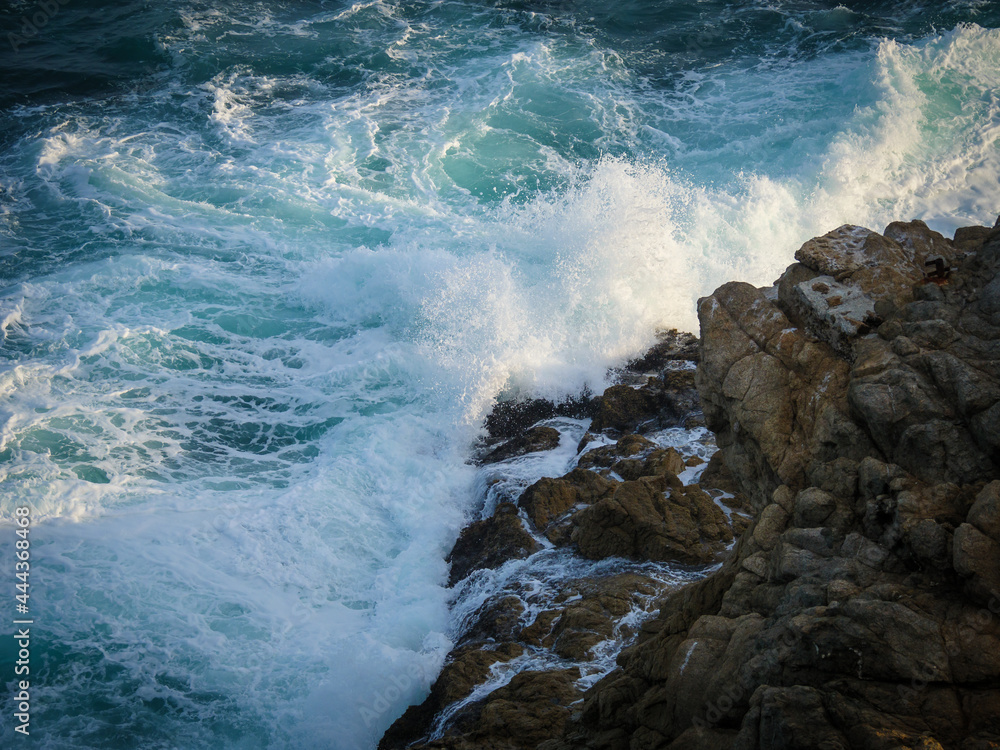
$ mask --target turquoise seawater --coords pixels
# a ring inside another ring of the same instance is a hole
[[[857,2],[466,2],[91,2],[7,2],[0,14],[0,574],[6,580],[0,618],[14,616],[14,508],[31,505],[32,748],[370,748],[407,705],[423,698],[451,644],[445,555],[476,500],[475,470],[464,462],[484,414],[500,393],[565,394],[602,386],[606,370],[651,343],[657,325],[696,329],[695,300],[731,278],[770,284],[804,240],[850,221],[880,230],[891,220],[921,218],[938,230],[994,221],[1000,208],[1000,2]],[[15,656],[9,642],[0,653],[0,681],[12,695]],[[9,700],[0,716],[1,746],[19,744]]]

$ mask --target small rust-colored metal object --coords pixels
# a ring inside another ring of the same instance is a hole
[[[924,283],[935,283],[939,285],[947,284],[952,270],[946,266],[943,258],[936,258],[925,262],[925,266],[933,266],[933,270],[926,273]]]

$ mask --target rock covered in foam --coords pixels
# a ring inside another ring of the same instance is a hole
[[[551,450],[558,447],[560,439],[559,431],[549,426],[537,425],[506,441],[492,450],[481,459],[482,464],[495,463],[530,453]]]

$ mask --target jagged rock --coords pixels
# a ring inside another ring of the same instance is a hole
[[[992,231],[992,228],[985,226],[971,226],[957,229],[954,236],[953,244],[958,252],[962,255],[968,252],[977,250],[984,242]]]
[[[425,735],[430,731],[437,713],[453,703],[468,696],[475,686],[486,681],[493,665],[499,662],[506,662],[519,656],[525,651],[522,645],[515,643],[504,643],[492,649],[464,648],[452,652],[438,677],[435,681],[425,702],[417,706],[411,706],[403,716],[395,722],[379,743],[378,750],[402,750],[415,739]]]
[[[624,431],[632,430],[640,424],[650,419],[650,414],[655,413],[657,409],[656,399],[650,392],[625,385],[617,385],[607,389],[602,396],[595,400],[594,416],[591,425],[591,430],[599,432],[609,429]]]
[[[586,392],[575,398],[568,398],[558,404],[546,399],[518,399],[497,402],[485,419],[485,426],[488,434],[487,443],[492,444],[517,437],[541,421],[557,416],[563,416],[575,418],[585,418],[591,416],[593,406],[589,393]]]
[[[500,503],[492,517],[472,523],[463,530],[447,559],[451,565],[450,586],[454,584],[476,570],[483,568],[495,568],[512,559],[522,559],[536,552],[541,547],[523,527],[515,506],[510,503]]]
[[[657,332],[657,343],[652,347],[641,357],[629,362],[626,369],[639,374],[662,371],[672,363],[683,362],[697,362],[697,356],[698,338],[692,334],[671,329]]]
[[[960,575],[970,578],[973,590],[982,599],[988,599],[992,592],[1000,592],[1000,544],[984,534],[971,524],[963,523],[955,530],[953,560],[954,568]]]
[[[938,257],[944,259],[946,267],[950,267],[955,259],[955,246],[953,242],[937,232],[929,228],[923,221],[915,220],[908,222],[894,222],[889,224],[883,233],[886,238],[898,242],[907,252],[918,268],[926,270],[928,261]]]
[[[581,696],[573,681],[579,678],[579,669],[567,669],[556,671],[531,671],[518,673],[509,684],[495,691],[482,700],[465,707],[456,718],[453,727],[440,739],[408,746],[414,750],[480,750],[488,748],[499,750],[537,750],[545,741],[561,736],[570,717],[570,705]],[[396,746],[380,747],[380,750],[396,750]]]
[[[502,401],[496,404],[486,418],[485,423],[490,443],[514,438],[525,431],[538,422],[555,416],[556,408],[553,402],[542,399]]]
[[[922,236],[908,242],[909,248],[898,241],[861,227],[845,225],[821,237],[807,241],[795,254],[796,260],[819,273],[856,288],[863,294],[872,298],[887,297],[896,302],[905,301],[909,298],[912,286],[924,277],[924,256],[915,251],[915,245],[920,243]],[[896,231],[896,238],[909,237],[904,232]],[[889,225],[896,229],[906,225]]]
[[[657,449],[655,444],[640,435],[632,434],[625,436],[612,445],[603,446],[587,452],[578,461],[578,468],[605,468],[616,473],[624,480],[634,480],[644,476],[650,476],[668,473],[679,474],[684,470],[686,463],[683,457],[674,449]]]
[[[819,238],[809,240],[796,253],[797,264],[789,268],[778,282],[778,299],[787,315],[816,339],[829,344],[843,356],[850,357],[853,340],[868,333],[882,322],[880,313],[875,310],[877,300],[897,307],[911,300],[913,286],[924,278],[925,263],[930,256],[943,258],[950,264],[954,249],[951,241],[928,229],[922,221],[890,224],[884,236],[860,227],[845,225]]]
[[[609,469],[624,480],[636,480],[646,476],[653,476],[667,474],[678,474],[684,470],[685,466],[684,460],[674,449],[659,449],[652,452],[646,457],[620,460],[613,464]]]
[[[967,521],[995,541],[1000,543],[1000,481],[994,481],[987,485],[977,496],[968,514]]]
[[[807,469],[813,462],[834,459],[838,446],[848,446],[847,457],[860,460],[870,452],[871,441],[851,419],[845,391],[850,367],[827,346],[815,341],[793,326],[787,317],[758,290],[747,284],[727,283],[699,305],[703,335],[701,362],[697,376],[706,422],[714,432],[724,461],[738,481],[743,492],[759,510],[768,503],[772,489],[781,484],[805,487]]]
[[[584,605],[567,607],[554,623],[552,634],[554,652],[565,659],[581,661],[588,659],[590,650],[596,645],[610,637],[614,630],[614,622],[602,613]]]
[[[481,459],[481,463],[485,464],[494,463],[530,453],[554,449],[559,445],[560,436],[558,430],[545,426],[535,426],[498,446]]]
[[[707,489],[717,489],[734,495],[740,492],[738,483],[726,465],[721,452],[716,452],[710,458],[706,467],[702,473],[699,482],[700,486]]]
[[[590,450],[581,456],[577,464],[579,468],[610,467],[621,458],[629,457],[648,453],[655,449],[655,444],[640,435],[630,434],[621,438],[614,445],[607,445]]]
[[[515,641],[522,626],[522,621],[526,608],[520,596],[510,594],[487,599],[473,615],[470,624],[460,639],[461,645]]]
[[[720,457],[760,513],[720,572],[667,598],[646,637],[619,658],[621,667],[588,692],[579,725],[570,726],[559,748],[698,747],[726,748],[993,747],[1000,741],[1000,490],[1000,444],[994,420],[999,416],[1000,232],[961,233],[965,260],[952,243],[917,222],[890,225],[885,236],[849,226],[806,244],[771,294],[743,284],[726,284],[698,305],[703,339],[697,380],[707,423],[716,432]],[[795,287],[831,281],[864,296],[882,320],[877,334],[840,330],[836,319],[806,310]],[[922,263],[934,255],[960,263],[947,279],[924,285]]]
[[[567,511],[581,503],[591,503],[613,489],[614,482],[584,469],[575,469],[559,479],[544,478],[528,487],[518,500],[518,505],[524,509],[536,528],[543,530]]]
[[[644,599],[658,591],[655,582],[648,577],[632,573],[626,573],[601,578],[581,579],[568,584],[557,607],[540,613],[533,622],[521,631],[521,640],[526,644],[550,648],[561,657],[577,661],[586,661],[593,658],[591,648],[612,636],[619,620],[635,608],[644,606]],[[629,635],[629,630],[627,625],[620,627],[620,635]]]
[[[684,487],[675,476],[667,474],[624,482],[616,486],[614,491],[572,517],[573,530],[571,537],[583,556],[593,559],[616,556],[695,563],[711,562],[725,549],[725,545],[732,540],[732,532],[725,515],[708,495],[696,487]]]
[[[610,387],[599,397],[593,400],[593,418],[590,429],[596,432],[611,431],[616,433],[657,430],[676,425],[696,417],[698,398],[694,383],[694,372],[690,370],[675,370],[665,369],[659,375],[642,378],[632,378],[631,384],[621,384]]]
[[[840,283],[830,276],[817,276],[793,286],[788,295],[790,299],[790,316],[798,320],[841,353],[849,355],[852,339],[869,332],[880,324],[881,320],[874,309],[875,301],[855,287]]]
[[[510,742],[510,747],[535,749],[545,740],[560,735],[570,715],[570,705],[579,698],[580,693],[573,683],[580,676],[577,668],[551,672],[521,672],[508,685],[489,696],[478,723],[477,729],[470,734],[470,739],[479,739],[480,743],[475,747],[485,747],[484,740],[492,736],[498,740]]]

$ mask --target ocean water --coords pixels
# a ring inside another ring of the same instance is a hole
[[[651,344],[657,325],[696,329],[695,300],[728,279],[770,284],[803,241],[847,221],[881,229],[891,220],[921,218],[940,231],[993,222],[1000,208],[1000,2],[637,1],[234,2],[28,2],[0,7],[0,574],[8,580],[0,613],[14,619],[14,508],[31,506],[31,739],[15,735],[10,700],[0,714],[0,745],[48,748],[373,748],[389,723],[427,693],[455,634],[443,557],[483,494],[467,458],[485,413],[497,397],[529,392],[552,397],[603,386],[606,370]],[[0,653],[0,680],[12,694],[15,654],[8,642]]]

